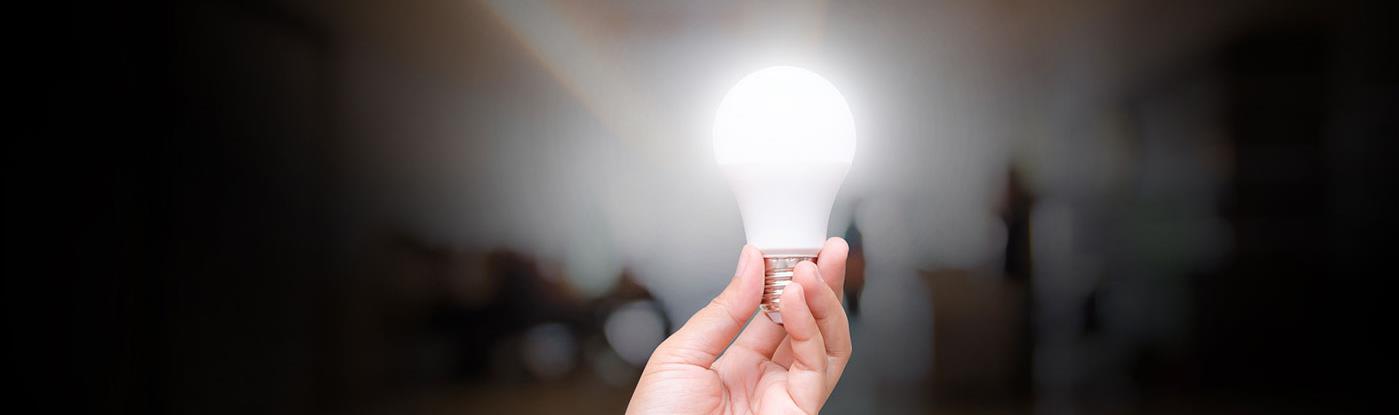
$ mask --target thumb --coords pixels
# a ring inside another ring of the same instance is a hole
[[[760,300],[762,290],[763,266],[762,254],[753,246],[745,246],[741,252],[736,273],[726,288],[707,305],[690,318],[683,327],[657,347],[648,366],[659,363],[684,364],[708,367],[714,363],[752,315]]]

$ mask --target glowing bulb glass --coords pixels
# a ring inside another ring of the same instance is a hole
[[[769,257],[794,256],[815,256],[825,241],[830,212],[838,190],[853,159],[855,147],[855,129],[852,115],[844,98],[829,81],[808,70],[786,65],[760,70],[740,80],[728,93],[719,106],[713,130],[716,160],[728,177],[738,200],[748,241]]]

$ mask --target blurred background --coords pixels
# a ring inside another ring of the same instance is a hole
[[[813,69],[841,88],[855,116],[859,149],[829,227],[853,246],[845,291],[856,353],[826,413],[1368,413],[1391,402],[1393,358],[1387,313],[1395,205],[1389,198],[1399,94],[1392,12],[1385,4],[1341,1],[1149,1],[699,2],[194,0],[167,4],[60,4],[11,16],[39,27],[14,38],[23,55],[13,82],[37,90],[7,152],[7,220],[10,336],[22,394],[82,412],[183,413],[621,413],[651,349],[727,284],[744,237],[735,201],[713,161],[710,131],[715,110],[727,89],[748,72],[781,63]]]

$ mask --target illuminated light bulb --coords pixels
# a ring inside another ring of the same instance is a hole
[[[855,148],[855,129],[852,115],[844,98],[830,82],[808,70],[787,66],[765,68],[747,76],[730,89],[718,108],[713,131],[716,160],[730,182],[739,205],[748,243],[763,251],[765,267],[764,291],[760,308],[776,323],[781,324],[780,295],[791,281],[794,267],[801,261],[815,258],[826,240],[829,217],[839,188],[851,164]]]

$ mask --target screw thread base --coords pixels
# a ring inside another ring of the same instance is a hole
[[[780,325],[782,324],[781,313],[781,297],[787,285],[791,284],[795,266],[802,261],[814,260],[814,256],[784,256],[780,257],[764,257],[765,274],[762,301],[759,308],[774,322]]]

